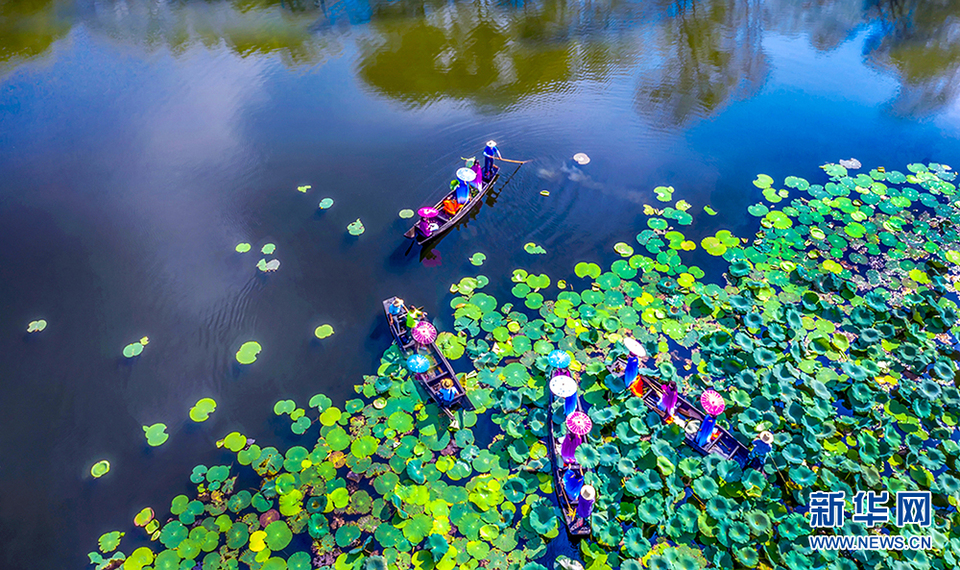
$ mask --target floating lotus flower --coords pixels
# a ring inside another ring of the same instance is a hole
[[[429,369],[430,363],[428,359],[422,355],[414,354],[409,357],[406,363],[409,370],[415,373],[422,373]]]
[[[565,351],[559,350],[555,350],[550,352],[547,358],[550,366],[554,368],[565,368],[569,366],[571,362],[571,356]]]
[[[569,431],[575,435],[582,436],[590,432],[592,428],[592,422],[589,416],[585,412],[577,411],[567,416],[566,425]]]
[[[577,153],[573,156],[573,160],[577,162],[578,164],[583,165],[588,164],[591,160],[587,154],[583,153]]]
[[[412,329],[412,336],[417,343],[424,345],[429,344],[436,340],[437,336],[437,330],[429,321],[421,321]]]
[[[577,383],[573,378],[567,375],[557,375],[550,380],[549,385],[551,392],[556,396],[560,398],[566,398],[577,393]]]
[[[725,410],[725,402],[722,396],[714,390],[708,389],[701,394],[700,402],[702,407],[706,413],[712,416],[718,416]]]

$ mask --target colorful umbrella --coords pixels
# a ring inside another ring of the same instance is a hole
[[[425,345],[431,343],[437,339],[437,330],[429,321],[421,321],[414,326],[412,330],[412,336],[417,343]]]
[[[422,373],[429,369],[430,365],[429,361],[425,356],[418,354],[413,354],[407,360],[407,368],[414,373]]]
[[[560,398],[566,398],[577,393],[577,383],[573,378],[567,375],[557,375],[550,379],[549,385],[551,392],[556,396]]]
[[[476,173],[470,168],[463,167],[457,170],[456,173],[457,178],[465,182],[471,182],[476,179]]]
[[[645,348],[636,340],[632,338],[624,338],[622,342],[627,349],[633,354],[640,358],[645,358],[647,355]]]
[[[566,417],[566,425],[570,433],[580,436],[586,435],[592,428],[592,421],[586,413],[580,411],[576,411]]]
[[[547,357],[549,365],[554,368],[565,368],[569,366],[571,362],[571,357],[566,351],[558,350],[553,350]]]
[[[437,217],[439,214],[438,210],[432,207],[423,207],[418,210],[418,215],[424,218],[429,219]]]
[[[701,406],[706,413],[712,416],[717,416],[723,412],[725,408],[725,403],[723,398],[719,393],[711,389],[704,391],[700,399]]]

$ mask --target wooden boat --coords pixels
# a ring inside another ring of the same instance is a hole
[[[406,307],[401,311],[400,315],[393,315],[389,314],[389,308],[396,297],[392,297],[383,301],[383,308],[392,334],[406,357],[419,352],[431,362],[431,366],[423,373],[413,375],[415,379],[443,412],[453,419],[455,409],[473,410],[473,406],[466,394],[466,392],[449,362],[434,342],[424,345],[419,345],[414,341],[411,330],[406,327]],[[458,395],[449,405],[440,398],[439,392],[445,379],[450,379]]]
[[[494,185],[499,175],[499,166],[493,166],[494,170],[489,180],[485,179],[479,192],[475,195],[453,215],[448,214],[443,208],[443,202],[448,199],[455,199],[455,189],[446,194],[434,207],[440,213],[436,219],[440,226],[429,237],[425,237],[417,230],[419,221],[409,230],[405,233],[404,237],[416,240],[419,245],[429,244],[443,235],[451,229],[469,213],[478,204]]]
[[[566,472],[573,470],[583,474],[584,470],[579,464],[566,464],[560,456],[560,450],[561,444],[557,441],[555,431],[555,423],[553,419],[553,406],[555,398],[548,386],[547,390],[549,401],[548,409],[549,437],[548,450],[551,462],[551,469],[554,479],[554,487],[556,498],[569,534],[572,539],[582,538],[590,535],[592,531],[589,519],[580,518],[576,513],[579,497],[569,497],[563,484],[563,477]],[[578,401],[578,410],[582,411],[581,407]]]
[[[702,447],[696,442],[698,427],[707,415],[686,399],[679,395],[673,419],[685,432],[685,442],[702,455],[713,453],[725,458],[735,460],[742,468],[746,465],[749,449],[727,430],[719,426],[715,428],[717,436]],[[643,403],[666,421],[667,413],[658,407],[662,395],[664,390],[661,384],[648,377],[637,376],[643,383]],[[626,363],[623,359],[619,359],[608,367],[609,372],[618,377],[623,376]]]

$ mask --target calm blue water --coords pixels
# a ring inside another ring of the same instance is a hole
[[[508,274],[516,267],[572,281],[575,261],[612,261],[612,245],[643,230],[642,203],[656,204],[653,187],[671,184],[693,207],[695,222],[685,233],[694,240],[724,228],[745,236],[756,223],[744,210],[761,196],[750,182],[760,171],[780,180],[789,174],[818,179],[818,165],[856,156],[866,166],[901,167],[916,160],[960,164],[959,5],[933,2],[321,2],[69,2],[20,0],[0,4],[0,414],[0,567],[45,569],[80,568],[102,532],[125,528],[143,505],[165,510],[174,495],[187,491],[191,466],[229,461],[212,443],[234,429],[266,442],[289,446],[293,434],[271,414],[273,402],[290,397],[301,404],[321,390],[341,402],[389,343],[379,300],[395,294],[426,307],[443,329],[451,330],[448,286],[464,275],[488,274],[492,295],[509,298]],[[530,159],[496,201],[422,260],[401,236],[407,226],[396,212],[434,201],[464,156],[475,156],[492,137],[507,158]],[[233,353],[246,340],[258,340],[265,348],[254,367],[239,373]],[[264,278],[254,268],[261,244],[275,242],[281,270]],[[220,407],[203,425],[190,422],[186,412],[201,397],[215,397]],[[146,447],[141,425],[167,423],[170,440],[159,448]],[[146,335],[151,341],[136,363],[123,361],[122,347]],[[88,467],[103,457],[114,465],[110,475],[93,482]],[[330,322],[337,332],[321,343],[311,340],[315,326]],[[50,322],[43,334],[25,336],[26,324],[40,317]],[[346,234],[346,225],[359,217],[367,229],[358,239]],[[548,255],[527,255],[523,243],[542,244]],[[476,251],[488,256],[479,270],[466,261]],[[570,160],[579,151],[593,159],[582,167]],[[238,242],[254,244],[251,254],[233,253]],[[336,200],[331,210],[316,211],[322,197]],[[721,212],[713,218],[701,212],[706,203]]]

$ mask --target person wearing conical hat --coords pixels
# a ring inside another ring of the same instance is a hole
[[[457,391],[452,380],[449,378],[444,378],[441,383],[441,388],[439,391],[440,398],[442,402],[448,405],[453,403],[457,396]]]
[[[497,158],[503,159],[495,141],[491,140],[487,142],[483,152],[484,156],[483,178],[485,182],[491,178],[496,168],[493,161]]]
[[[388,308],[389,313],[394,316],[398,316],[403,312],[404,306],[404,301],[399,298],[394,298],[394,299]]]
[[[772,449],[774,438],[773,434],[768,431],[763,431],[753,442],[753,447],[748,455],[746,463],[747,467],[760,471],[764,464],[767,456]]]

